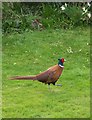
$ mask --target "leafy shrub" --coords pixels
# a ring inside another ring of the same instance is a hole
[[[88,7],[88,3],[82,4],[84,3],[61,3],[63,4],[58,3],[58,7],[56,3],[52,4],[43,4],[43,11],[42,18],[43,18],[47,19],[42,21],[46,21],[45,22],[42,23],[44,24],[45,23],[47,26],[65,28],[69,28],[81,25],[85,24],[84,23],[88,25],[90,22],[90,17],[87,15],[90,14],[90,3]],[[85,8],[84,12],[83,9],[83,8]]]
[[[15,3],[9,2],[11,3],[7,2],[9,3],[3,3],[2,10],[3,14],[3,18],[2,23],[3,33],[18,32],[24,31],[27,30],[33,30],[32,25],[32,20],[39,19],[39,20],[43,25],[46,28],[64,28],[64,29],[68,28],[72,28],[76,26],[83,25],[87,25],[91,23],[90,20],[91,15],[90,12],[91,7],[90,3],[62,3],[64,2],[56,3],[33,3],[29,3],[13,2]]]

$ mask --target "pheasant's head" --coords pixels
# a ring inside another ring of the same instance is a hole
[[[61,59],[57,59],[59,60],[58,64],[60,67],[64,67],[63,63],[65,62],[64,58],[59,58]]]

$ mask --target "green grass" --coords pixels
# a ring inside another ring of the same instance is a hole
[[[22,34],[13,34],[5,36],[4,35],[2,41],[3,49],[2,47],[3,55],[3,76],[3,81],[2,79],[3,87],[3,102],[2,107],[3,113],[3,117],[10,118],[81,118],[90,117],[90,77],[89,70],[90,66],[89,61],[89,57],[90,51],[89,53],[90,43],[90,33],[89,28],[77,28],[73,30],[48,30],[31,32],[25,32]],[[63,57],[66,59],[64,70],[61,77],[60,78],[57,83],[59,84],[62,83],[62,87],[58,86],[55,86],[51,85],[51,90],[52,91],[48,90],[48,86],[44,84],[37,81],[13,81],[9,80],[9,77],[17,75],[32,75],[37,74],[43,71],[56,64],[57,64],[58,60],[56,59]]]

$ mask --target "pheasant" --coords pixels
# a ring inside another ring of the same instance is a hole
[[[45,71],[39,74],[32,76],[16,76],[11,78],[11,80],[38,80],[40,82],[50,85],[51,84],[55,85],[55,84],[59,78],[62,73],[63,69],[64,69],[64,65],[63,64],[65,60],[63,59],[65,58],[60,58],[62,59],[57,59],[59,60],[58,64],[55,65],[51,67]],[[59,83],[57,86],[61,86]]]
[[[41,22],[37,19],[34,20],[33,19],[31,24],[34,29],[38,28],[36,29],[40,30],[43,30],[45,28]]]

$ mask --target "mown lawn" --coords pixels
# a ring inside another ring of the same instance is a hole
[[[31,32],[25,32],[21,34],[11,34],[3,36],[2,41],[3,49],[2,47],[3,53],[3,62],[2,66],[3,72],[2,79],[3,89],[2,93],[3,95],[2,102],[3,117],[10,118],[81,118],[90,117],[90,76],[89,72],[90,66],[89,62],[90,62],[89,58],[90,50],[90,33],[89,28],[77,28],[73,30],[59,30],[61,29],[54,30],[34,31],[36,32],[29,31]],[[62,87],[58,86],[55,86],[51,85],[51,90],[48,89],[48,85],[46,85],[37,81],[10,81],[9,77],[17,75],[32,75],[37,74],[43,71],[56,64],[57,64],[58,60],[56,59],[63,57],[66,59],[64,70],[61,77],[60,78],[57,83],[60,84],[62,83]]]

